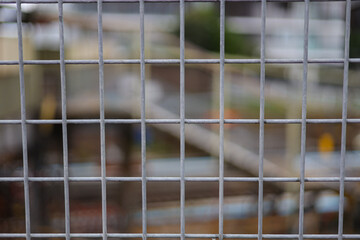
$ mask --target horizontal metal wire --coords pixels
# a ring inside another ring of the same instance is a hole
[[[299,235],[297,234],[263,234],[262,237],[266,239],[298,239]],[[309,239],[336,239],[340,236],[336,234],[304,234],[302,238]],[[144,234],[132,233],[108,233],[107,236],[109,238],[141,238]],[[61,238],[65,237],[65,233],[32,233],[30,237],[39,238]],[[147,238],[179,238],[182,236],[180,234],[160,233],[151,233],[147,234]],[[101,233],[72,233],[69,235],[73,238],[77,237],[82,238],[100,238],[104,235]],[[233,238],[244,239],[246,238],[257,239],[258,235],[256,234],[223,234],[223,238]],[[190,238],[218,238],[218,234],[185,234],[185,237]],[[0,233],[0,238],[25,238],[26,234],[24,233]],[[341,236],[345,239],[360,239],[360,234],[344,234]]]
[[[58,3],[58,1],[56,0],[23,0],[20,2],[25,3],[33,3],[37,4]],[[101,2],[106,3],[139,3],[140,0],[104,0]],[[96,0],[63,0],[63,3],[95,3],[98,1]],[[178,3],[181,1],[179,0],[144,0],[145,3],[157,2],[161,3],[172,2]],[[267,2],[304,2],[304,0],[267,0]],[[220,0],[185,0],[185,2],[220,2]],[[261,0],[225,0],[228,2],[261,2]],[[311,0],[311,2],[344,2],[347,0]],[[1,0],[0,3],[16,3],[16,0]],[[352,0],[353,2],[360,1],[360,0]]]
[[[105,124],[141,124],[141,119],[105,119]],[[301,124],[301,119],[265,119],[265,124]],[[185,124],[219,124],[220,120],[218,119],[185,119]],[[260,120],[258,119],[225,119],[225,124],[259,124]],[[313,124],[338,124],[343,121],[340,119],[306,119],[306,123]],[[146,123],[151,124],[179,124],[181,119],[146,119]],[[72,124],[96,124],[100,123],[100,119],[67,119],[65,123]],[[47,120],[34,119],[32,120],[26,120],[26,124],[61,124],[63,120],[59,119]],[[21,124],[21,120],[17,119],[11,119],[7,120],[0,120],[0,124]],[[347,123],[354,123],[352,124],[360,123],[360,118],[353,118],[351,119],[347,119]]]
[[[264,177],[263,180],[265,182],[300,182],[300,177]],[[141,182],[142,178],[140,177],[106,177],[106,182]],[[27,179],[31,182],[63,182],[65,177],[30,177]],[[224,177],[224,182],[258,182],[260,178],[256,177]],[[335,182],[335,183],[340,181],[340,177],[307,177],[304,182]],[[179,177],[146,177],[146,181],[151,182],[180,182],[181,178]],[[190,182],[218,182],[220,177],[185,177],[185,181]],[[100,182],[102,177],[69,177],[69,181],[74,182]],[[24,181],[24,177],[0,177],[0,182],[20,182]],[[360,182],[360,177],[345,177],[344,182]]]
[[[309,59],[307,63],[322,64],[340,64],[344,63],[344,59],[338,58],[326,58],[322,59]],[[303,64],[303,59],[266,59],[264,63],[273,64]],[[140,59],[108,59],[104,60],[104,64],[140,64]],[[24,60],[24,65],[56,65],[60,64],[60,60]],[[261,59],[225,59],[225,64],[260,64]],[[180,64],[180,59],[145,59],[145,64]],[[220,64],[220,59],[185,59],[185,64]],[[87,59],[88,60],[65,60],[65,64],[99,64],[99,60],[95,59],[91,60]],[[20,61],[14,60],[1,60],[0,65],[18,65]],[[350,58],[349,61],[351,63],[360,63],[360,58]]]

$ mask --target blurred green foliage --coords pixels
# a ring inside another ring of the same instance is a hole
[[[353,58],[358,58],[360,55],[360,29],[353,29],[351,30],[350,43],[350,57]]]
[[[200,9],[199,8],[193,9],[186,14],[185,19],[185,39],[207,50],[215,52],[219,52],[220,46],[220,27],[219,10],[214,6]],[[245,55],[249,56],[254,54],[254,46],[241,35],[231,32],[225,25],[225,53],[237,55]],[[180,34],[180,30],[178,27],[176,30],[176,35],[179,36]]]

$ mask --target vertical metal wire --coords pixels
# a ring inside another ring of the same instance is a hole
[[[340,170],[340,193],[339,205],[338,236],[338,240],[343,240],[343,231],[344,209],[344,185],[345,171],[346,149],[346,141],[347,119],[347,114],[348,92],[348,82],[349,60],[350,37],[351,15],[351,0],[346,0],[346,12],[345,19],[346,17],[345,28],[345,40],[344,55],[343,90],[342,119],[341,138],[341,147]]]
[[[140,64],[141,86],[141,160],[142,182],[142,236],[143,240],[147,240],[147,196],[146,198],[147,190],[146,167],[146,123],[145,100],[145,50],[144,52],[145,45],[145,41],[144,36],[145,38],[144,27],[144,9],[145,5],[144,0],[140,0],[140,4],[139,8],[140,12]]]
[[[220,121],[219,136],[220,134],[219,153],[219,240],[223,240],[223,234],[224,210],[223,212],[224,204],[224,76],[225,60],[224,62],[225,56],[225,0],[220,0],[220,90]]]
[[[23,48],[22,25],[22,17],[21,4],[21,0],[16,0],[17,25],[18,43],[19,68],[20,93],[21,115],[21,125],[22,139],[23,161],[24,188],[25,220],[26,240],[31,240],[31,235],[30,214],[29,183],[28,176],[29,178],[28,161],[27,136],[26,115],[26,105],[25,92],[24,71]]]
[[[258,197],[258,240],[262,240],[263,222],[263,176],[264,154],[264,122],[265,100],[264,94],[265,84],[265,56],[266,24],[266,0],[261,0],[261,33],[260,66],[260,117],[259,122],[260,120],[259,129],[259,174]]]
[[[307,106],[307,90],[308,68],[308,55],[309,21],[309,0],[305,0],[304,23],[304,40],[303,63],[303,70],[302,93],[302,108],[301,131],[301,151],[300,156],[301,154],[300,165],[300,185],[299,208],[299,240],[303,240],[304,236],[303,237],[304,231],[304,203],[305,181],[305,167],[306,145],[306,128]]]
[[[106,182],[107,184],[106,177],[106,156],[105,133],[105,121],[104,98],[104,71],[103,48],[103,37],[102,14],[102,0],[97,0],[98,22],[98,40],[99,62],[99,86],[100,108],[100,140],[101,162],[101,187],[102,209],[102,236],[103,240],[107,240],[107,199]]]
[[[180,226],[181,240],[185,240],[185,0],[180,0]]]
[[[65,234],[66,240],[70,240],[70,217],[69,194],[69,179],[68,156],[68,147],[67,124],[67,115],[66,92],[66,84],[65,65],[65,61],[64,38],[64,33],[63,10],[63,1],[59,0],[58,4],[59,20],[59,26],[60,60],[60,67],[61,89],[62,123],[62,131],[63,153],[64,189],[64,194],[65,226]]]

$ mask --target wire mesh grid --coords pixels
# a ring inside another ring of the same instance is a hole
[[[1,233],[0,238],[62,238],[69,239],[77,237],[96,238],[140,238],[144,240],[148,238],[216,238],[221,240],[225,238],[282,239],[360,239],[360,234],[344,234],[344,182],[360,182],[360,177],[345,177],[346,135],[347,123],[360,123],[360,119],[347,117],[349,63],[359,63],[359,58],[349,58],[351,0],[346,0],[344,58],[309,59],[308,55],[309,31],[309,11],[310,0],[305,0],[304,19],[303,57],[299,59],[267,59],[265,55],[265,41],[267,0],[245,0],[255,2],[261,2],[261,26],[260,59],[225,59],[225,5],[228,0],[215,1],[220,3],[220,59],[185,59],[185,2],[189,0],[58,0],[0,0],[0,3],[16,3],[18,44],[19,60],[14,61],[0,60],[0,65],[15,65],[19,67],[21,119],[5,120],[0,120],[0,124],[14,124],[21,125],[23,161],[23,177],[1,177],[0,182],[24,182],[24,188],[26,233]],[[140,15],[140,59],[121,59],[111,60],[103,58],[103,36],[102,9],[103,3],[113,3],[116,2],[138,2]],[[22,6],[27,3],[58,3],[60,56],[60,60],[24,60],[23,51]],[[302,64],[303,68],[301,119],[265,119],[265,78],[266,64]],[[145,33],[144,28],[145,2],[180,2],[180,59],[145,59]],[[104,64],[140,64],[141,94],[141,119],[106,119],[104,107]],[[308,65],[312,63],[336,63],[343,64],[343,86],[342,115],[341,119],[307,119],[307,97]],[[260,117],[256,119],[225,119],[224,110],[224,77],[226,64],[245,64],[252,63],[260,64]],[[264,124],[301,124],[301,156],[300,177],[264,177]],[[24,65],[59,65],[61,77],[61,119],[55,120],[26,119],[26,111],[24,73]],[[63,5],[67,3],[97,3],[98,25],[98,60],[66,60],[64,46],[64,32]],[[180,64],[180,118],[174,119],[146,119],[145,82],[145,64]],[[219,64],[220,68],[219,77],[220,114],[218,119],[190,119],[185,117],[185,64]],[[141,177],[108,177],[106,173],[105,132],[105,124],[130,124],[141,124]],[[308,124],[321,124],[324,123],[336,123],[341,124],[341,148],[340,177],[305,177],[306,128]],[[299,195],[299,229],[297,234],[263,234],[264,182],[300,182]],[[259,124],[259,159],[258,177],[224,177],[224,124]],[[64,177],[30,177],[28,165],[28,145],[27,128],[28,124],[61,124],[62,128],[63,156]],[[99,77],[100,115],[99,119],[68,119],[67,112],[65,68],[69,64],[97,64],[99,68]],[[146,172],[146,124],[180,124],[180,177],[147,177]],[[219,168],[218,177],[185,177],[185,129],[187,124],[212,124],[219,125]],[[339,183],[339,195],[338,230],[337,234],[304,234],[304,202],[305,182],[334,182]],[[142,195],[142,233],[107,233],[107,182],[127,182],[140,182]],[[254,182],[258,184],[258,234],[224,234],[224,182]],[[65,218],[65,233],[31,233],[29,182],[63,182],[64,186]],[[186,232],[185,223],[185,182],[217,182],[219,186],[219,222],[217,234],[190,234]],[[101,160],[101,177],[69,177],[68,138],[67,129],[69,124],[88,124],[95,123],[100,125]],[[180,182],[180,233],[147,233],[147,182]],[[73,233],[70,228],[70,217],[69,182],[101,182],[102,233]],[[283,2],[294,2],[286,0],[277,0]],[[200,0],[191,0],[197,2],[204,2]]]

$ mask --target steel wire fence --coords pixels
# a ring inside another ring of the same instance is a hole
[[[190,238],[214,238],[221,239],[225,238],[276,239],[360,239],[360,234],[344,234],[343,228],[344,222],[344,183],[349,182],[360,182],[360,177],[349,177],[345,176],[346,131],[348,123],[360,123],[360,119],[347,117],[348,90],[348,75],[350,63],[360,63],[360,58],[349,58],[351,3],[356,1],[346,0],[344,47],[344,58],[312,59],[308,58],[309,26],[309,11],[310,0],[272,0],[282,2],[304,2],[304,20],[303,57],[299,59],[269,59],[265,57],[266,8],[268,0],[243,0],[249,2],[261,2],[261,24],[260,59],[225,59],[225,6],[227,2],[238,2],[242,0],[213,0],[220,3],[220,59],[185,59],[185,2],[206,2],[201,0],[60,0],[0,0],[2,4],[16,3],[19,60],[0,60],[0,66],[15,65],[19,67],[21,119],[0,120],[0,124],[14,124],[21,125],[23,161],[23,177],[0,177],[0,182],[23,182],[24,188],[26,233],[0,233],[0,238],[56,238],[60,237],[68,240],[75,237],[100,238],[104,239],[111,238],[171,238],[183,239]],[[134,2],[139,3],[140,23],[140,59],[103,59],[103,42],[102,3],[123,3]],[[58,3],[60,56],[60,60],[24,60],[23,51],[22,6],[28,3],[40,4],[47,3]],[[302,114],[300,119],[265,119],[265,73],[267,64],[302,64],[303,68],[302,93]],[[178,2],[180,6],[180,59],[145,59],[144,6],[145,2]],[[109,119],[105,118],[104,97],[104,66],[108,64],[131,64],[140,65],[141,93],[141,117],[137,119]],[[226,64],[246,64],[249,63],[260,64],[260,117],[255,119],[226,119],[224,113],[224,77]],[[307,119],[307,100],[308,64],[329,63],[343,64],[343,89],[342,112],[341,118],[331,119]],[[300,177],[265,177],[263,169],[264,163],[264,124],[296,124],[301,125],[301,158]],[[26,113],[24,70],[24,65],[59,65],[61,80],[61,119],[44,120],[40,119],[28,119]],[[65,3],[97,3],[98,23],[98,60],[67,60],[65,54],[63,7]],[[180,111],[178,119],[146,119],[145,82],[145,68],[146,64],[178,64],[180,68]],[[108,177],[106,172],[105,129],[105,124],[141,124],[141,177]],[[190,119],[185,117],[185,64],[219,64],[220,68],[219,75],[219,119]],[[327,124],[336,123],[341,124],[341,160],[339,177],[305,177],[306,129],[307,124]],[[263,234],[263,199],[264,182],[300,182],[299,195],[299,230],[297,234]],[[257,177],[224,177],[224,124],[259,124],[259,168]],[[27,125],[57,124],[62,126],[63,162],[64,177],[30,177],[28,165],[28,148]],[[180,126],[180,177],[150,177],[146,175],[146,124],[176,124]],[[66,83],[66,70],[65,66],[70,64],[82,65],[89,64],[98,65],[99,75],[100,117],[95,119],[71,119],[67,118]],[[304,195],[306,182],[334,182],[339,183],[339,197],[338,234],[304,234]],[[219,126],[219,170],[218,177],[185,177],[185,127],[191,124],[211,124]],[[142,195],[142,233],[108,233],[107,226],[107,182],[140,182]],[[224,182],[253,182],[258,183],[258,234],[224,234]],[[65,233],[31,233],[29,182],[63,182],[64,186],[65,220]],[[185,224],[185,182],[219,182],[219,222],[217,234],[190,234],[186,232]],[[67,130],[69,124],[99,124],[100,128],[101,158],[101,177],[69,177],[68,139]],[[147,232],[147,182],[180,182],[180,233],[168,233],[156,234]],[[70,211],[69,182],[101,182],[102,233],[73,233],[70,228]]]

